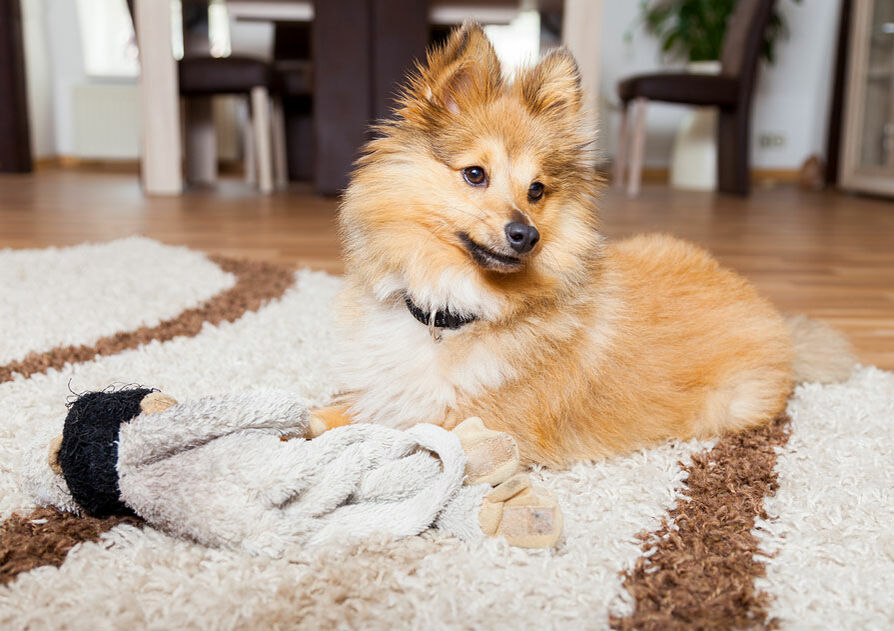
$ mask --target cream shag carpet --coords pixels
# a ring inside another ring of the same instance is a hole
[[[711,442],[672,443],[559,472],[535,470],[533,476],[558,494],[565,513],[565,535],[557,550],[515,550],[497,539],[471,545],[433,532],[399,541],[376,537],[297,551],[289,561],[274,561],[203,548],[130,521],[79,519],[39,507],[22,490],[19,474],[24,453],[35,437],[59,434],[69,392],[101,389],[115,382],[156,386],[179,399],[266,387],[287,388],[320,405],[333,396],[331,303],[341,280],[326,274],[218,258],[140,238],[61,249],[0,252],[0,629],[238,628],[491,629],[718,628],[759,627],[861,629],[894,628],[894,431],[894,374],[869,367],[858,368],[847,383],[832,386],[802,385],[792,398],[786,418],[756,432]]]

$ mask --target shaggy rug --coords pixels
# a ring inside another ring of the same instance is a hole
[[[60,249],[0,251],[0,629],[206,628],[445,628],[449,629],[894,628],[894,498],[894,374],[869,367],[858,367],[846,384],[798,386],[785,417],[760,430],[711,442],[672,442],[616,458],[579,464],[565,471],[534,470],[533,477],[557,493],[565,513],[565,535],[556,550],[538,551],[511,548],[499,539],[467,544],[434,531],[400,541],[381,536],[298,550],[286,561],[274,561],[210,549],[165,535],[135,520],[79,518],[38,506],[23,492],[19,475],[26,448],[38,436],[59,434],[70,392],[101,389],[115,382],[156,386],[179,399],[265,387],[287,388],[320,405],[333,397],[331,303],[341,280],[325,274],[207,256],[142,238]]]

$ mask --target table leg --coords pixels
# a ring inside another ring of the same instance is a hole
[[[366,137],[367,125],[372,113],[371,97],[370,24],[368,0],[329,0],[316,3],[313,23],[314,95],[314,127],[315,145],[314,178],[316,193],[328,195],[338,195],[347,185],[352,163]]]
[[[173,57],[171,45],[171,9],[169,0],[135,0],[135,23],[140,50],[141,71],[139,80],[141,140],[141,173],[143,186],[146,194],[169,195],[182,194],[180,109],[176,61]]]
[[[25,67],[24,63],[23,28],[20,4],[15,0],[0,0],[0,67],[0,122],[0,172],[24,173],[32,171],[31,142],[28,115]]]
[[[426,48],[429,42],[429,3],[416,0],[373,0],[371,19],[371,43],[373,47],[372,64],[372,114],[375,119],[389,118],[395,105],[394,99],[409,72],[413,69],[414,61],[425,61]]]

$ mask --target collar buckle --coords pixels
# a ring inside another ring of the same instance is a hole
[[[460,316],[454,315],[448,310],[426,312],[412,301],[409,296],[405,294],[404,299],[406,305],[409,311],[415,319],[427,327],[432,338],[436,342],[442,341],[442,330],[447,329],[456,330],[469,323],[478,319],[475,315]]]
[[[442,327],[436,326],[436,320],[437,312],[433,310],[429,315],[429,320],[427,325],[429,333],[435,343],[440,343],[442,340]]]

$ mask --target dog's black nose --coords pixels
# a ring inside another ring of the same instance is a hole
[[[513,250],[520,254],[526,253],[532,250],[540,238],[540,234],[536,228],[520,222],[511,222],[505,226],[505,233],[508,241]]]

